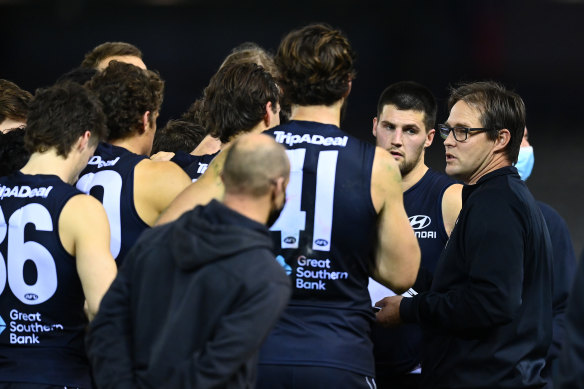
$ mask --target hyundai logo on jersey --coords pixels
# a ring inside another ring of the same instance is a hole
[[[416,230],[422,229],[426,227],[431,224],[431,219],[429,216],[423,215],[414,215],[416,216],[409,217],[410,224],[413,229]]]

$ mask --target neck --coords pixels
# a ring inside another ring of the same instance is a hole
[[[127,138],[119,139],[112,141],[107,142],[113,145],[124,148],[133,153],[141,155],[149,155],[152,147],[152,143],[148,143],[147,139],[141,135],[131,136]]]
[[[40,174],[47,175],[56,175],[63,181],[70,184],[74,184],[79,173],[76,168],[78,161],[75,161],[74,158],[66,158],[57,155],[55,150],[53,149],[43,153],[33,153],[25,166],[20,170],[23,174],[34,175]]]
[[[307,106],[293,105],[292,108],[291,120],[310,121],[326,124],[334,125],[340,128],[340,121],[341,111],[344,99],[341,99],[329,106],[323,105],[313,105]]]
[[[473,185],[477,183],[483,176],[496,170],[507,166],[511,166],[511,164],[508,160],[506,156],[501,153],[495,153],[490,160],[486,161],[467,179],[462,180],[469,185]]]
[[[205,137],[194,150],[190,153],[191,155],[200,156],[204,155],[213,154],[220,150],[222,146],[220,140],[209,135],[206,135]]]
[[[225,193],[223,203],[229,208],[257,222],[265,225],[267,221],[269,213],[269,200],[267,196],[256,198],[246,195]]]
[[[402,177],[402,186],[403,192],[405,192],[422,179],[423,176],[425,175],[429,168],[424,164],[422,159],[419,164],[406,175]]]
[[[231,137],[227,143],[221,143],[220,148],[222,150],[227,147],[229,146],[236,140],[243,135],[248,134],[259,134],[268,129],[263,120],[262,120],[255,126],[250,130],[248,131],[242,132],[236,135]]]

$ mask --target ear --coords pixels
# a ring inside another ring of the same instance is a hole
[[[280,195],[280,194],[286,195],[286,179],[283,177],[278,177],[276,180],[275,191],[274,193],[276,197]]]
[[[347,98],[351,91],[352,87],[352,81],[350,78],[348,82],[348,87],[346,92],[344,93],[342,97],[345,98]]]
[[[497,138],[495,141],[495,145],[494,150],[497,151],[501,151],[506,148],[510,141],[511,136],[509,130],[507,129],[503,129],[499,131]]]
[[[146,111],[143,115],[142,117],[142,121],[143,131],[142,129],[141,133],[144,133],[148,128],[150,124],[150,117],[151,113],[150,111]]]
[[[267,130],[268,129],[274,127],[280,124],[279,117],[279,107],[277,104],[276,111],[275,113],[273,109],[274,108],[272,102],[268,101],[266,104],[264,117],[263,122]]]
[[[426,139],[424,144],[424,148],[425,148],[429,147],[432,143],[435,135],[435,129],[431,129],[426,135]]]
[[[377,137],[376,131],[377,123],[377,117],[374,117],[373,120],[373,126],[372,133],[374,137]]]
[[[89,146],[90,141],[91,137],[91,133],[88,129],[87,131],[85,131],[83,135],[79,137],[78,143],[78,147],[79,151],[83,151],[87,149]]]

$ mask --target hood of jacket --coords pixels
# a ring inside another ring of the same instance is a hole
[[[272,241],[268,230],[266,226],[248,218],[213,199],[207,206],[198,206],[193,210],[186,213],[169,226],[169,245],[173,259],[179,269],[186,271],[193,271],[210,262],[234,256],[248,250],[264,248],[272,251]]]

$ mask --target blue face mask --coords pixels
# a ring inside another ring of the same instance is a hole
[[[522,180],[527,180],[531,173],[534,165],[534,152],[532,146],[528,146],[526,147],[521,147],[519,153],[517,162],[515,165]]]

